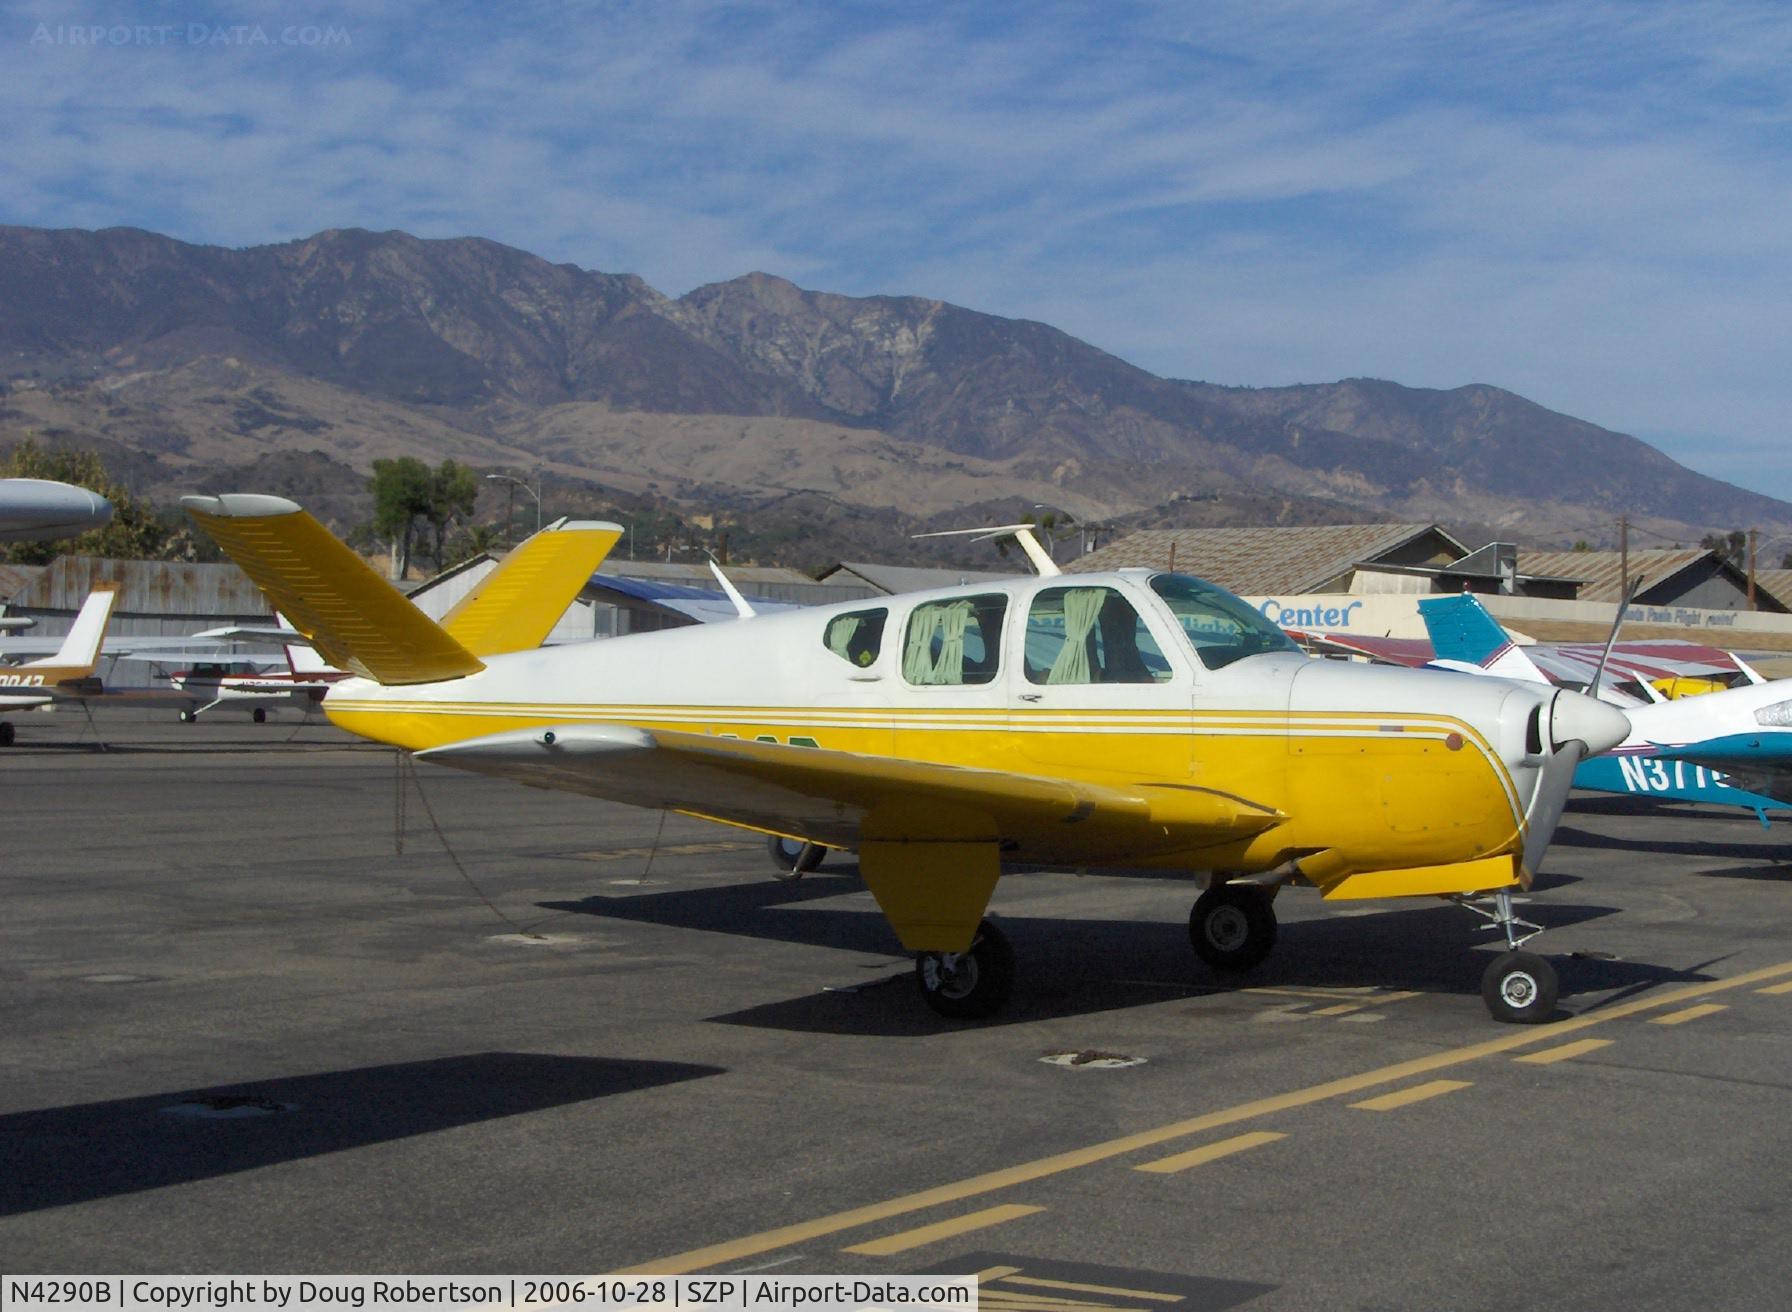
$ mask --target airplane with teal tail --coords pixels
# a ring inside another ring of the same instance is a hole
[[[1752,811],[1766,828],[1769,811],[1792,809],[1792,680],[1775,680],[1682,699],[1625,707],[1633,729],[1624,742],[1606,754],[1583,760],[1573,774],[1575,788],[1666,801],[1686,801],[1739,807]],[[1550,682],[1472,593],[1423,599],[1418,604],[1440,667],[1536,682]]]

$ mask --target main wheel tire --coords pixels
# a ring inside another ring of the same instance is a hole
[[[1015,957],[1006,935],[988,919],[981,921],[970,948],[964,953],[919,953],[916,960],[916,980],[924,1001],[937,1015],[956,1020],[985,1018],[999,1010],[1011,996],[1015,973]]]
[[[184,709],[179,712],[179,720],[183,723],[192,723],[196,721],[197,716],[197,712],[191,709]]]
[[[268,717],[267,709],[258,707],[253,709],[252,716],[253,721],[258,724],[265,723]]]
[[[1208,889],[1196,901],[1190,915],[1189,932],[1194,950],[1207,965],[1222,971],[1245,971],[1259,964],[1274,947],[1278,928],[1270,894],[1259,886],[1240,884],[1218,884]]]
[[[0,746],[12,746],[16,739],[16,728],[11,722],[0,720]]]
[[[782,880],[793,880],[818,867],[821,863],[827,851],[824,846],[775,835],[768,838],[767,848],[771,858],[778,871],[777,877]]]
[[[1494,1019],[1507,1023],[1536,1024],[1549,1020],[1554,1013],[1558,995],[1558,982],[1555,970],[1547,961],[1533,953],[1513,950],[1496,957],[1482,977],[1482,996]]]

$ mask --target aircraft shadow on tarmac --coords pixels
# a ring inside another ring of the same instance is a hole
[[[1584,830],[1565,824],[1558,829],[1553,841],[1558,847],[1600,850],[1638,851],[1713,859],[1759,860],[1771,857],[1784,848],[1781,840],[1762,830],[1751,819],[1752,841],[1723,842],[1704,840],[1666,842],[1647,837],[1632,839]],[[1720,874],[1725,872],[1714,870],[1701,873]]]
[[[1021,973],[1009,1007],[983,1024],[1024,1023],[1258,988],[1403,990],[1460,995],[1477,994],[1491,936],[1463,909],[1439,904],[1283,921],[1276,949],[1261,966],[1240,976],[1220,976],[1195,959],[1184,924],[1166,922],[995,915],[1014,946]],[[856,891],[862,887],[852,875],[820,874],[793,883],[761,882],[539,904],[556,911],[889,956],[902,953],[883,916],[871,910],[805,908],[802,903]],[[924,1009],[905,968],[878,964],[876,979],[823,978],[811,994],[711,1018],[724,1023],[800,1032],[914,1037],[960,1027]],[[1553,932],[1536,944],[1558,969],[1563,998],[1710,978],[1642,963],[1574,956],[1571,927],[1617,913],[1618,908],[1545,899],[1520,909]],[[1564,889],[1580,881],[1555,876],[1537,886]]]
[[[0,1217],[174,1185],[722,1073],[714,1066],[539,1054],[494,1052],[323,1073],[244,1084],[0,1115],[0,1140],[8,1165],[0,1174]]]

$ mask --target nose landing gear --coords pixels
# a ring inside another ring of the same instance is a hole
[[[1494,1019],[1509,1023],[1534,1024],[1545,1022],[1553,1016],[1558,996],[1558,980],[1554,968],[1540,955],[1520,950],[1522,945],[1541,932],[1541,927],[1514,914],[1511,893],[1502,890],[1491,895],[1492,907],[1481,905],[1481,900],[1455,899],[1461,905],[1490,922],[1482,928],[1503,931],[1509,949],[1494,959],[1482,976],[1482,996]]]

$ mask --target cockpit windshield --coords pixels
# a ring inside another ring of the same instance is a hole
[[[1174,574],[1156,574],[1150,580],[1151,589],[1164,600],[1204,667],[1214,671],[1244,657],[1269,652],[1293,652],[1299,649],[1278,627],[1233,594],[1203,580],[1189,576]]]

